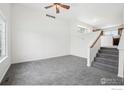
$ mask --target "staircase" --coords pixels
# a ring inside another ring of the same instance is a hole
[[[119,56],[118,58],[119,54],[118,49],[116,48],[111,48],[101,47],[98,53],[97,54],[97,55],[94,60],[94,63],[93,61],[92,66],[102,70],[108,71],[113,73],[117,74],[118,70],[118,60]]]

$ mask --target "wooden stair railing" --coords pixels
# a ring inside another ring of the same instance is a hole
[[[93,48],[96,43],[103,34],[103,31],[101,31],[101,32],[97,38],[90,47],[91,48]]]

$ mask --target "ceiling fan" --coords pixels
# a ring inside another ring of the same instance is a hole
[[[47,14],[46,15],[46,16],[54,19],[57,17]]]
[[[63,4],[59,3],[53,3],[53,4],[45,7],[43,8],[47,9],[55,6],[56,10],[57,15],[59,12],[60,14],[60,8],[69,9],[70,9],[70,6],[68,5]]]

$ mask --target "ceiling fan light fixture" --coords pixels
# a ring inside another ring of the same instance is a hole
[[[60,14],[60,8],[69,9],[70,9],[70,6],[68,5],[63,4],[59,3],[53,3],[53,4],[45,7],[45,9],[47,9],[55,6],[56,10],[57,15],[59,12]]]

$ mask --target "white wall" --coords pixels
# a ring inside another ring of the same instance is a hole
[[[85,57],[83,58],[88,58],[88,46],[90,46],[90,45],[96,38],[99,33],[95,32],[91,32],[92,30],[92,26],[89,25],[78,21],[72,21],[71,24],[72,22],[71,27],[71,54],[76,56]],[[77,30],[77,25],[81,25],[87,28],[89,28],[89,32],[87,33],[79,33]]]
[[[113,47],[113,37],[115,36],[110,35],[106,35],[104,34],[101,38],[101,46],[104,47]],[[112,26],[114,27],[103,28],[103,32],[105,32],[110,31],[108,32],[113,31],[118,31],[118,26]]]
[[[10,36],[10,28],[11,30],[10,25],[10,6],[11,8],[10,4],[0,4],[0,14],[5,18],[6,22],[6,26],[7,38],[7,44],[6,42],[7,46],[8,57],[6,59],[1,62],[0,63],[0,83],[1,81],[4,76],[10,65],[11,58],[10,60],[11,56],[10,51],[11,46],[10,48],[10,39],[11,41]]]
[[[89,32],[91,33],[84,34],[83,33],[81,37],[73,36],[72,35],[71,41],[72,39],[71,44],[71,54],[76,56],[85,57],[83,58],[88,58],[88,49],[94,41],[95,41],[99,34],[99,32]]]
[[[65,20],[60,20],[59,18],[53,19],[46,17],[43,16],[41,11],[39,12],[38,10],[38,12],[32,9],[19,5],[13,5],[12,10],[12,49],[12,62],[15,63],[27,61],[34,60],[42,59],[47,58],[59,56],[68,55],[70,54],[70,37],[69,22],[68,22]]]
[[[108,35],[104,36],[101,36],[101,46],[104,47],[113,47],[113,37],[109,35],[107,36]]]

